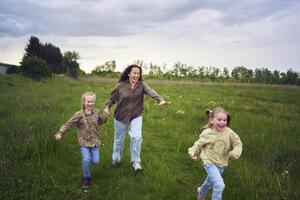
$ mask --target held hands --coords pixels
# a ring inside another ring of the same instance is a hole
[[[57,132],[54,136],[55,137],[55,141],[56,139],[57,141],[61,139],[62,138],[61,134]]]
[[[164,100],[161,100],[158,105],[161,106],[161,105],[170,104],[172,102],[168,102]]]
[[[107,106],[106,108],[104,108],[103,114],[106,118],[107,117],[110,115],[109,108]]]

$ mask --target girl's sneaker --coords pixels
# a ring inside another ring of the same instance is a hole
[[[83,177],[82,179],[82,183],[84,187],[88,187],[90,184],[90,177]]]
[[[200,194],[201,187],[198,187],[197,190],[197,200],[205,200],[205,196]]]

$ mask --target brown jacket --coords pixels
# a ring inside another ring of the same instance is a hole
[[[91,147],[99,146],[101,143],[101,139],[99,131],[97,130],[97,126],[105,123],[107,120],[99,111],[98,109],[94,108],[91,113],[90,115],[85,114],[83,110],[81,110],[77,112],[63,125],[61,127],[58,132],[59,133],[63,134],[70,129],[74,125],[76,125],[78,129],[77,132],[77,136],[78,142],[80,146]]]
[[[110,108],[114,103],[117,103],[116,108],[114,114],[115,119],[122,122],[127,124],[133,119],[142,115],[143,110],[144,98],[144,94],[146,94],[157,101],[161,101],[163,98],[157,94],[158,93],[151,88],[145,83],[141,81],[137,82],[134,89],[131,88],[131,85],[128,80],[124,82],[122,82],[118,83],[111,93],[111,94],[110,98],[106,101],[105,106],[106,107]]]

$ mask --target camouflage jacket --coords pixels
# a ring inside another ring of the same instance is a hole
[[[94,108],[91,113],[92,114],[85,114],[83,110],[81,110],[77,112],[63,125],[61,127],[58,132],[58,133],[63,134],[69,130],[72,126],[76,125],[78,129],[77,134],[78,142],[80,146],[91,147],[99,146],[101,143],[101,138],[100,133],[97,128],[98,125],[100,125],[104,124],[107,120],[99,111],[98,109]]]

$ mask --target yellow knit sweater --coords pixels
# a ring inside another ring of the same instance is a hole
[[[188,149],[189,155],[193,157],[198,157],[200,150],[201,152],[200,157],[204,164],[212,163],[220,167],[228,165],[228,152],[233,151],[235,155],[235,159],[239,158],[242,152],[242,143],[239,136],[231,129],[227,127],[221,132],[215,131],[210,128],[205,129],[199,136],[199,138],[192,147]]]

